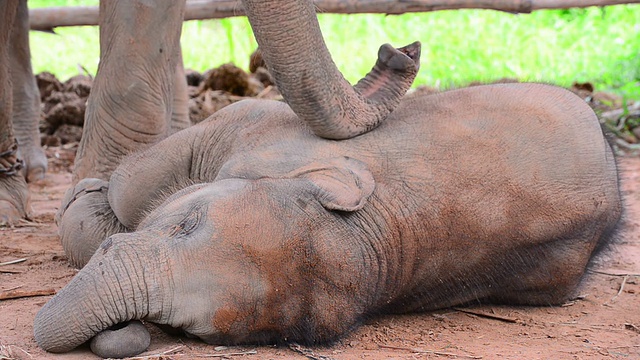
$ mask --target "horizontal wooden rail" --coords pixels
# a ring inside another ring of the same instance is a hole
[[[640,0],[315,0],[316,8],[319,13],[333,13],[346,14],[367,13],[400,14],[412,12],[424,12],[442,10],[465,9],[489,9],[515,13],[528,13],[535,10],[627,4],[640,3]],[[94,26],[98,24],[98,7],[53,7],[29,9],[31,30],[52,31],[54,27],[69,26]],[[244,11],[240,0],[191,0],[187,2],[184,21],[223,18],[238,16],[244,16]]]

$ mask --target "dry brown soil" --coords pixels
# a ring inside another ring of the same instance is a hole
[[[640,157],[621,158],[623,190],[628,204],[628,221],[624,238],[581,289],[579,298],[560,307],[526,307],[486,306],[463,309],[445,309],[437,312],[399,316],[388,316],[372,319],[341,341],[329,347],[307,348],[292,346],[234,347],[224,348],[207,345],[195,340],[168,336],[151,326],[153,340],[145,358],[186,359],[202,357],[231,358],[247,357],[258,359],[282,358],[341,359],[427,359],[431,358],[492,359],[640,359]],[[0,228],[0,263],[18,259],[27,259],[17,264],[0,266],[0,296],[10,291],[33,292],[43,290],[60,290],[77,272],[67,264],[53,221],[54,214],[70,181],[69,165],[73,157],[73,149],[47,148],[51,169],[44,180],[30,185],[34,211],[33,222],[26,222],[15,228]],[[86,347],[64,354],[49,354],[38,348],[32,336],[32,322],[37,311],[51,295],[0,300],[0,359],[82,359],[94,357]]]

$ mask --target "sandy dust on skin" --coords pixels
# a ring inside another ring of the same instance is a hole
[[[623,158],[620,163],[623,170],[623,190],[628,206],[628,225],[624,239],[590,278],[580,291],[581,297],[560,307],[529,307],[484,306],[465,309],[495,316],[490,318],[452,309],[446,309],[430,313],[399,316],[385,316],[372,319],[347,337],[329,347],[304,348],[267,346],[217,348],[192,339],[168,336],[151,325],[152,345],[144,355],[165,354],[161,359],[185,359],[203,355],[242,354],[246,357],[260,359],[301,358],[363,359],[466,358],[499,359],[640,359],[640,158]],[[47,150],[51,170],[43,181],[30,185],[34,210],[33,222],[14,228],[0,228],[0,262],[26,258],[24,262],[0,267],[0,294],[8,290],[32,291],[49,289],[60,290],[77,272],[68,265],[58,238],[53,218],[71,178],[68,167],[73,157],[72,150],[52,148]],[[49,354],[38,348],[32,336],[33,317],[51,295],[0,301],[0,359],[85,359],[93,356],[85,346],[65,354]]]

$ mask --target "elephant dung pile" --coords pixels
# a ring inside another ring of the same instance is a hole
[[[612,140],[613,145],[617,153],[636,153],[640,151],[640,101],[633,102],[627,101],[620,96],[605,92],[595,91],[594,86],[590,83],[574,83],[570,90],[571,90],[586,101],[594,110],[606,128],[613,135]]]
[[[281,99],[281,96],[275,87],[270,75],[264,67],[251,68],[252,72],[248,73],[234,65],[229,63],[210,70],[202,74],[192,70],[187,70],[186,74],[189,91],[189,114],[192,124],[197,123],[205,119],[215,112],[230,104],[248,97],[254,97],[268,99]]]
[[[200,122],[221,108],[248,97],[255,97],[269,99],[281,99],[281,95],[273,85],[272,78],[263,66],[252,66],[252,72],[248,73],[232,64],[225,64],[219,67],[209,70],[202,74],[192,70],[186,70],[189,101],[189,114],[192,124]],[[86,75],[77,75],[61,83],[54,75],[48,72],[43,72],[36,75],[37,84],[40,91],[41,103],[41,120],[39,125],[42,145],[52,147],[68,144],[78,143],[81,138],[87,99],[93,83],[93,78]]]
[[[52,74],[47,71],[36,75],[36,81],[40,91],[41,103],[41,121],[39,126],[43,145],[54,146],[79,141],[82,134],[82,128],[86,106],[86,101],[89,95],[93,80],[90,76],[82,75],[77,75],[62,83]]]

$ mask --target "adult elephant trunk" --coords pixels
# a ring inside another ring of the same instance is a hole
[[[149,245],[151,239],[141,238],[139,233],[135,240],[131,234],[118,234],[110,237],[104,242],[86,266],[73,278],[71,282],[50,300],[37,314],[34,321],[34,335],[38,345],[46,351],[55,352],[67,352],[84,343],[102,331],[116,325],[130,320],[156,316],[162,313],[163,302],[159,294],[168,292],[161,287],[166,281],[156,276],[157,272],[149,270],[158,266],[143,259],[152,259],[161,263],[162,253],[156,247]],[[134,354],[141,352],[139,348]]]
[[[311,127],[316,135],[330,139],[347,139],[374,129],[399,103],[401,98],[410,87],[417,73],[419,66],[420,44],[416,42],[403,48],[396,49],[386,44],[379,49],[378,60],[370,73],[353,87],[344,78],[335,65],[324,42],[316,16],[313,1],[264,0],[243,0],[243,4],[266,63],[286,101],[297,115]]]

